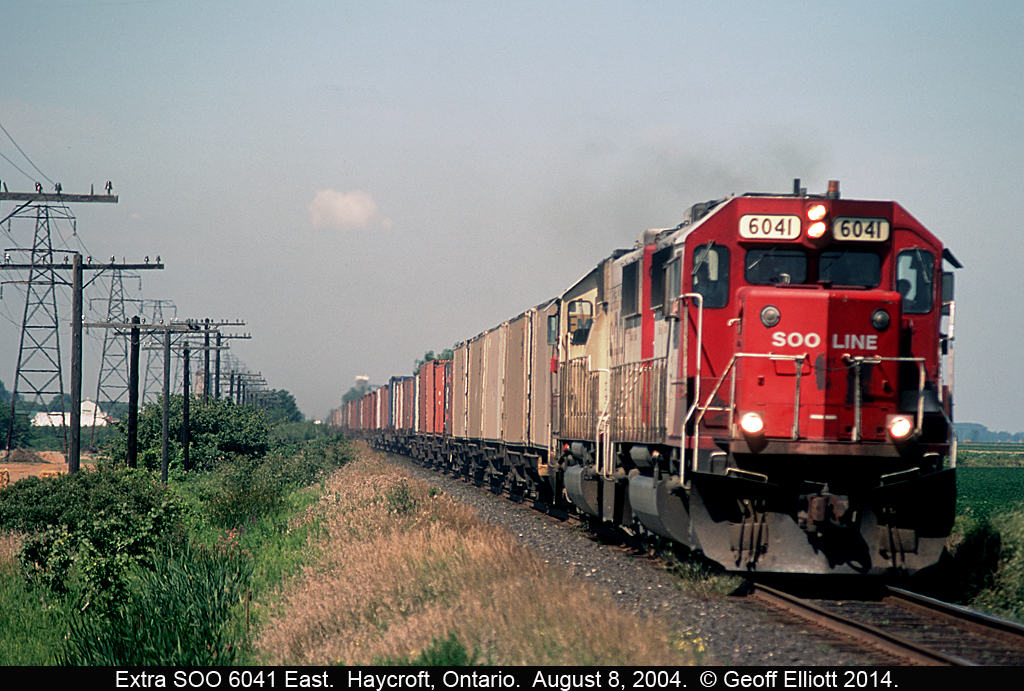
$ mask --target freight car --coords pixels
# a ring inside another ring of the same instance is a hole
[[[909,574],[938,562],[954,516],[956,446],[952,423],[953,276],[942,265],[960,266],[934,235],[895,202],[843,200],[834,181],[823,195],[808,195],[796,181],[793,194],[747,194],[693,205],[677,227],[644,231],[633,248],[612,253],[562,294],[458,345],[451,360],[426,363],[414,377],[398,377],[337,413],[338,425],[369,434],[377,445],[485,484],[550,503],[568,502],[593,519],[670,538],[734,571],[823,574]]]

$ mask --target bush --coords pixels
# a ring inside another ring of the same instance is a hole
[[[0,491],[0,529],[13,530],[26,533],[61,525],[73,530],[90,522],[102,511],[126,511],[133,515],[147,515],[151,510],[173,500],[172,495],[166,488],[160,485],[152,474],[139,470],[103,468],[96,471],[84,471],[45,479],[34,477],[25,478]]]
[[[152,552],[159,546],[184,540],[184,530],[181,522],[183,506],[175,496],[159,485],[149,472],[128,469],[108,470],[92,472],[85,471],[52,479],[26,478],[0,492],[0,527],[27,533],[18,556],[23,572],[30,582],[43,585],[60,594],[78,591],[91,605],[104,606],[124,595],[129,571],[135,565],[151,565]]]
[[[200,470],[209,470],[221,461],[233,455],[261,457],[267,453],[270,447],[269,429],[262,412],[251,405],[237,405],[224,399],[215,399],[204,405],[191,404],[189,414],[190,442],[190,468]],[[159,471],[162,461],[162,402],[146,405],[139,415],[138,426],[138,466]],[[183,468],[183,448],[181,442],[183,411],[183,397],[174,395],[170,400],[169,411],[168,446],[169,465],[173,468]],[[114,462],[124,463],[127,458],[127,420],[122,420],[118,425],[119,434],[113,437],[105,449]]]

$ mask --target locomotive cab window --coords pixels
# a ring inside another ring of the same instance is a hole
[[[725,246],[717,246],[710,242],[708,244],[699,246],[694,250],[692,271],[693,292],[700,294],[703,298],[703,307],[708,308],[718,308],[725,307],[729,300],[729,275],[730,253],[729,248]]]
[[[568,330],[572,337],[572,345],[583,345],[587,343],[588,338],[593,322],[593,305],[590,301],[584,300],[574,300],[568,304],[567,312],[568,324]]]
[[[934,281],[935,269],[935,260],[933,255],[926,250],[916,248],[911,250],[904,250],[899,253],[897,261],[897,290],[900,294],[903,301],[903,313],[908,314],[926,314],[932,310],[935,291]]]
[[[823,251],[819,258],[819,281],[827,282],[839,286],[854,286],[868,288],[877,287],[881,281],[881,257],[877,253],[871,252],[851,250]]]
[[[808,271],[808,261],[807,254],[802,250],[789,248],[769,247],[749,249],[746,255],[745,270],[745,278],[748,283],[754,285],[798,284],[806,282]]]

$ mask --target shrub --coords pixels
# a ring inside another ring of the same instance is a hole
[[[224,399],[215,399],[204,405],[191,404],[189,416],[190,440],[190,465],[192,469],[207,470],[231,455],[262,457],[270,448],[269,430],[262,412],[251,405],[237,405]],[[160,469],[162,461],[162,402],[148,405],[140,412],[138,422],[138,466],[156,470]],[[181,468],[183,463],[183,448],[181,442],[183,411],[183,400],[181,396],[172,396],[169,407],[168,452],[170,467]],[[112,438],[105,449],[114,462],[124,462],[127,458],[127,421],[118,422],[119,433]]]
[[[30,582],[43,585],[62,595],[76,590],[91,604],[104,606],[123,595],[130,569],[136,565],[150,565],[153,551],[159,546],[184,540],[184,529],[181,523],[183,505],[175,496],[159,485],[149,472],[128,469],[93,471],[85,471],[52,479],[26,478],[0,492],[0,528],[26,533],[19,555],[22,570]]]
[[[73,529],[90,521],[103,510],[126,510],[134,515],[145,515],[153,508],[171,500],[171,495],[166,488],[160,485],[152,474],[139,470],[106,468],[92,472],[84,470],[74,474],[64,474],[54,478],[27,477],[0,491],[0,528],[28,532],[64,524]]]

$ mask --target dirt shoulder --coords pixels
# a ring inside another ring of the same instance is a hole
[[[0,479],[4,474],[5,470],[9,475],[9,481],[13,483],[28,476],[41,476],[46,471],[62,473],[67,471],[67,462],[64,454],[57,452],[40,452],[27,454],[23,452],[18,452],[6,461],[0,455]]]

